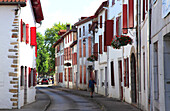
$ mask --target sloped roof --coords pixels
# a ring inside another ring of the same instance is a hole
[[[9,5],[7,4],[12,5],[20,4],[22,6],[26,6],[26,0],[0,0],[0,5]]]

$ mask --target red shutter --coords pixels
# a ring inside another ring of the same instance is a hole
[[[127,26],[127,4],[123,4],[123,34],[127,34],[128,33]]]
[[[31,87],[31,68],[29,66],[29,77],[28,86]]]
[[[77,64],[77,54],[76,52],[74,56],[75,58],[75,64]]]
[[[104,42],[104,46],[110,46],[111,44],[111,43],[113,36],[113,20],[107,20],[105,23],[105,35]]]
[[[134,1],[133,0],[129,0],[129,28],[133,28],[134,26]]]
[[[107,10],[105,10],[105,22],[107,19]]]
[[[99,35],[99,54],[103,54],[102,49],[102,35]]]
[[[93,52],[95,57],[98,59],[98,43],[95,43],[94,46],[94,52]]]
[[[36,41],[35,50],[35,57],[37,57],[37,43]]]
[[[80,85],[82,82],[82,66],[80,64]]]
[[[116,4],[115,3],[115,0],[112,0],[112,5]]]
[[[34,46],[36,45],[36,27],[31,27],[31,45]]]
[[[65,81],[67,81],[67,75],[66,71],[67,69],[65,67]]]
[[[89,56],[91,56],[91,37],[89,37],[88,39],[88,43],[90,44],[88,44]]]
[[[26,24],[26,44],[30,43],[29,42],[29,24]]]
[[[116,35],[119,35],[119,17],[117,17],[116,20]]]
[[[129,89],[129,59],[127,57],[127,86]]]
[[[69,81],[71,81],[70,74],[70,68],[68,68],[68,73]]]
[[[102,28],[102,14],[100,17],[100,28]]]
[[[83,46],[83,57],[86,57],[86,47],[84,43]]]
[[[84,65],[84,84],[86,84],[86,65]]]
[[[21,24],[20,22],[21,27],[20,25],[21,29],[21,43],[23,40],[23,22],[21,18]]]
[[[146,0],[146,11],[148,11],[148,0]]]
[[[143,21],[145,18],[145,0],[143,0]]]
[[[107,46],[104,46],[104,52],[107,52]]]
[[[75,65],[74,56],[74,52],[72,55],[72,65]]]

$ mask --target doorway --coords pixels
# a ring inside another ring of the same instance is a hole
[[[120,90],[119,88],[120,94],[120,100],[123,100],[123,86],[121,85],[123,85],[122,81],[123,83],[122,76],[122,60],[119,60],[118,62],[119,76],[119,86]]]
[[[170,67],[169,69],[170,63],[170,32],[168,35],[167,33],[165,37],[164,38],[164,50],[163,54],[164,58],[164,89],[165,87],[164,91],[160,91],[158,86],[157,90],[158,94],[162,92],[164,92],[165,96],[165,111],[169,111],[170,107],[170,98],[169,100],[170,94],[170,75],[169,71],[170,73]],[[157,82],[158,80],[157,84],[159,85],[160,78],[159,80],[159,74],[157,77]],[[159,100],[159,95],[158,98]]]
[[[137,102],[137,93],[136,88],[137,90],[136,85],[136,61],[134,53],[132,53],[131,58],[131,98],[132,96],[131,100],[132,98],[132,103],[136,104]]]
[[[24,104],[27,104],[27,67],[25,65],[25,75],[24,79],[25,77],[24,81],[25,79],[24,90]]]

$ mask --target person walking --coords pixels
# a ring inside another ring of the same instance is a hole
[[[88,84],[88,88],[90,89],[90,94],[91,98],[93,98],[94,86],[96,83],[93,79],[92,77],[91,77]]]

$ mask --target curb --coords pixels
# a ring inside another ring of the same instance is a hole
[[[42,111],[46,111],[49,107],[51,104],[51,99],[48,94],[44,93],[45,92],[38,90],[40,89],[37,89],[38,91],[46,95],[47,97],[48,95],[49,101],[47,105],[46,104],[44,110]]]

